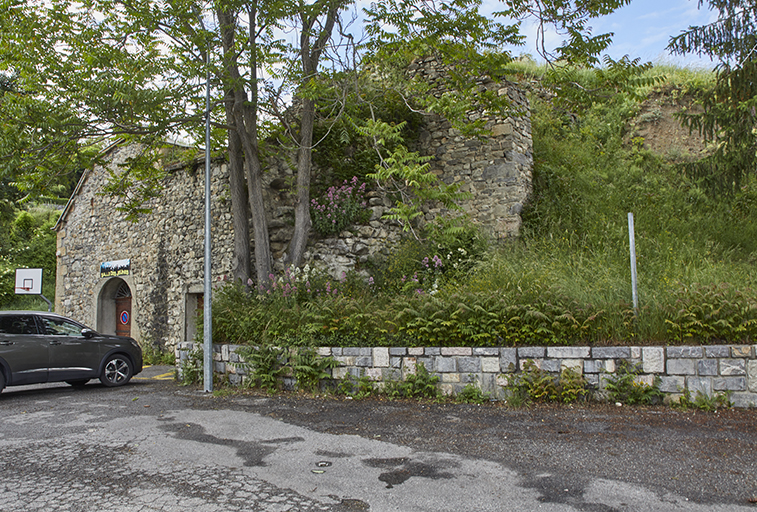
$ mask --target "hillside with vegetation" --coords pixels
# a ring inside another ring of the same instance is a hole
[[[357,273],[336,279],[307,268],[287,271],[258,296],[230,285],[214,297],[214,341],[219,342],[265,344],[486,346],[720,343],[752,342],[757,334],[757,298],[754,267],[757,255],[757,229],[754,222],[757,197],[753,175],[741,182],[737,190],[718,190],[708,180],[687,175],[685,165],[711,152],[698,135],[681,126],[675,115],[698,108],[697,97],[715,83],[710,72],[659,66],[646,71],[651,78],[632,94],[612,92],[576,109],[554,101],[548,91],[537,85],[543,71],[525,62],[514,76],[532,89],[532,118],[534,149],[533,195],[523,214],[521,239],[495,245],[468,223],[456,231],[428,225],[420,241],[409,237],[386,259],[371,261]],[[634,213],[638,268],[639,310],[632,309],[627,213]],[[361,182],[366,178],[353,169]]]

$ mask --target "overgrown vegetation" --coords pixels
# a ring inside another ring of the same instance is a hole
[[[613,90],[572,114],[567,103],[558,108],[534,95],[531,105],[534,147],[533,195],[524,212],[520,241],[493,245],[469,223],[452,227],[444,222],[427,226],[391,249],[389,255],[366,262],[354,272],[333,278],[310,270],[289,270],[259,297],[229,286],[215,296],[214,339],[234,343],[293,345],[370,346],[472,346],[750,343],[757,338],[757,277],[752,268],[757,259],[757,180],[745,179],[734,195],[713,195],[705,184],[683,173],[673,160],[645,149],[644,141],[627,137],[628,123],[639,111],[638,93],[657,90],[691,99],[714,84],[708,72],[663,67],[642,70],[636,94]],[[637,312],[632,309],[627,222],[628,211],[635,215],[640,306]],[[539,74],[521,60],[519,74]]]
[[[578,371],[571,368],[564,368],[558,376],[540,368],[534,360],[526,360],[523,364],[522,372],[507,375],[507,383],[504,387],[506,398],[506,403],[514,407],[519,407],[534,402],[553,402],[570,403],[588,398],[590,390],[584,376]]]
[[[47,309],[47,304],[39,297],[27,295],[15,295],[15,268],[43,268],[42,294],[52,301],[55,295],[56,263],[56,233],[52,230],[61,212],[53,207],[43,205],[17,208],[0,200],[0,309]]]
[[[655,377],[654,381],[650,384],[643,381],[638,376],[642,373],[640,368],[623,361],[613,373],[609,373],[605,375],[608,399],[613,402],[630,405],[643,404],[648,405],[661,404],[665,395],[659,390],[659,377]]]

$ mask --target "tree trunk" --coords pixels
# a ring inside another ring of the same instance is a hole
[[[297,165],[297,196],[295,208],[295,224],[293,237],[290,243],[285,260],[286,265],[300,266],[302,264],[310,230],[312,223],[310,215],[310,188],[312,161],[313,133],[315,118],[315,101],[309,98],[302,98],[302,117],[300,125],[300,135]],[[302,31],[300,35],[300,56],[303,73],[303,84],[317,77],[320,57],[331,34],[338,15],[340,2],[327,2],[328,10],[321,30],[315,34],[311,32],[321,11],[301,11]],[[315,40],[311,42],[313,35]]]
[[[229,92],[227,106],[233,117],[233,123],[228,131],[236,131],[244,157],[244,168],[246,173],[248,198],[252,217],[254,237],[255,267],[258,286],[267,286],[270,280],[272,261],[265,206],[263,195],[262,170],[259,158],[257,134],[257,100],[256,67],[252,68],[252,76],[250,80],[252,90],[249,104],[240,73],[234,43],[236,24],[236,15],[218,8],[217,13],[224,54],[224,67],[225,71],[224,84]],[[254,13],[249,18],[254,23]]]
[[[233,121],[233,108],[229,100],[233,101],[233,95],[229,90],[226,95],[226,112],[227,122],[231,128],[228,131],[228,150],[230,190],[234,235],[234,248],[232,264],[234,282],[240,280],[243,284],[247,285],[251,272],[250,258],[251,252],[249,233],[249,216],[248,193],[245,182],[244,169],[244,158],[241,143]]]
[[[295,221],[293,237],[290,243],[285,260],[285,264],[297,267],[302,265],[312,223],[310,215],[310,190],[312,155],[312,143],[315,114],[314,110],[315,106],[313,100],[307,99],[303,102],[303,108],[300,131],[301,138],[297,161],[297,195],[295,207]]]

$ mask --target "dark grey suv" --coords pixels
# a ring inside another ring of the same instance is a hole
[[[118,386],[126,384],[132,376],[142,371],[142,350],[133,338],[99,334],[83,325],[65,317],[51,313],[32,311],[0,311],[0,390],[7,386],[64,381],[72,385],[83,385],[93,378],[98,378],[106,386]]]

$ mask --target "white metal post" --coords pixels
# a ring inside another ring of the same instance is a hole
[[[634,220],[633,215],[630,211],[628,214],[628,223],[630,246],[630,259],[632,283],[632,300],[634,311],[634,315],[638,313],[637,277],[636,258],[635,238],[634,227]]]

